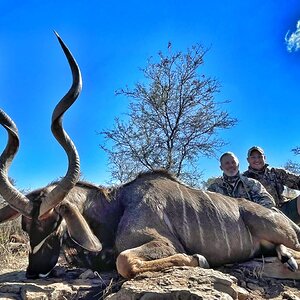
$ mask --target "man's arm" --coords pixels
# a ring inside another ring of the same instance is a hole
[[[260,182],[256,180],[251,178],[247,178],[248,187],[250,195],[251,195],[252,201],[261,205],[268,208],[275,207],[276,205],[274,200],[272,196],[271,196]]]
[[[215,183],[210,184],[207,188],[207,190],[213,192],[217,192],[218,188],[218,185]]]
[[[282,184],[288,187],[293,189],[300,190],[300,176],[281,168],[272,168],[271,171],[274,172],[275,172],[276,177],[279,181]]]
[[[212,192],[221,193],[219,194],[224,194],[224,192],[222,188],[222,182],[221,178],[216,178],[213,183],[208,186],[207,190]]]

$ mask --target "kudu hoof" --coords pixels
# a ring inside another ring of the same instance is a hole
[[[287,266],[290,271],[295,272],[297,269],[298,271],[298,265],[296,261],[293,257],[291,257],[283,264]]]

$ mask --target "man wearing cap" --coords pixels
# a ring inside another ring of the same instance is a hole
[[[274,207],[275,205],[274,199],[272,197],[266,190],[261,183],[254,179],[248,178],[244,176],[239,174],[239,162],[237,158],[234,153],[230,152],[225,152],[220,158],[220,167],[223,172],[223,176],[216,179],[208,188],[209,191],[216,192],[224,195],[229,196],[236,198],[244,198],[257,203],[268,208]]]
[[[258,146],[253,146],[248,150],[248,154],[247,159],[249,164],[248,169],[243,175],[257,180],[261,183],[272,196],[274,199],[277,207],[286,215],[297,224],[300,225],[300,196],[293,199],[288,199],[283,195],[284,187],[285,186],[296,190],[300,190],[300,176],[299,176],[281,168],[271,168],[266,162],[266,158],[264,152],[262,148]]]

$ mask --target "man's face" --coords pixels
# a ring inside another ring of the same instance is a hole
[[[248,162],[251,168],[257,170],[262,170],[265,165],[266,161],[265,160],[265,156],[258,151],[257,150],[253,150],[250,155],[247,159]]]
[[[237,159],[231,155],[226,155],[222,158],[221,162],[221,166],[220,167],[222,171],[223,171],[225,175],[230,176],[234,176],[238,173],[239,169],[239,163]]]

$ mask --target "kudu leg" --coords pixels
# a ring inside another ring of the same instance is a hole
[[[283,264],[289,268],[290,270],[294,272],[295,271],[298,269],[298,265],[292,254],[284,245],[281,244],[276,246],[276,250],[278,257],[282,264]]]
[[[173,247],[167,246],[164,242],[156,241],[151,241],[141,246],[123,251],[119,255],[117,258],[116,265],[119,274],[125,278],[129,279],[134,277],[137,275],[145,272],[158,271],[174,266],[190,266],[195,267],[199,266],[208,268],[209,266],[207,260],[203,256],[199,255],[189,255],[182,253],[176,253]]]
[[[280,213],[276,211],[269,209],[266,213],[266,210],[258,211],[257,209],[255,212],[250,209],[243,209],[241,213],[242,218],[245,224],[248,228],[253,238],[254,239],[259,242],[262,241],[267,241],[275,245],[283,244],[287,247],[300,252],[300,245],[299,241],[300,237],[300,228],[286,217]]]

